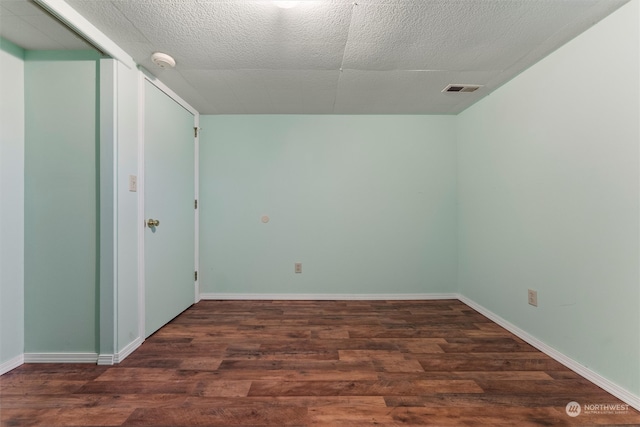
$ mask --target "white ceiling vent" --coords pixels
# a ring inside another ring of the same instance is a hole
[[[460,92],[467,93],[474,92],[480,88],[484,86],[482,85],[460,84],[449,84],[449,85],[445,87],[442,91],[443,92]]]

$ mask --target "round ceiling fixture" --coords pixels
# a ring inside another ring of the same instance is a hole
[[[156,52],[152,54],[151,58],[154,64],[159,67],[163,69],[171,68],[175,67],[176,63],[173,57],[167,54],[159,52]]]

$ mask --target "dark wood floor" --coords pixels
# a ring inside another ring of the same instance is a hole
[[[161,426],[295,426],[314,425],[337,426],[402,425],[427,426],[640,425],[640,414],[631,408],[616,414],[585,413],[589,405],[607,405],[623,403],[461,303],[453,300],[431,301],[203,301],[192,307],[151,337],[119,366],[49,364],[27,364],[0,377],[0,415],[3,426],[109,426],[132,425]],[[582,404],[583,412],[576,417],[569,417],[564,409],[571,400]]]

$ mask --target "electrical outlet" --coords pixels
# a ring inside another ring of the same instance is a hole
[[[528,292],[528,304],[529,304],[536,307],[538,306],[538,302],[537,291],[529,289]]]
[[[295,273],[302,273],[302,263],[297,262],[297,263],[294,264],[294,269]]]

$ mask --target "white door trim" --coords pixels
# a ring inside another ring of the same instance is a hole
[[[142,343],[146,339],[145,329],[145,256],[144,233],[145,229],[144,224],[144,193],[144,173],[145,125],[145,83],[146,79],[144,73],[140,72],[138,86],[138,177],[137,181],[138,211],[137,219],[138,229],[138,323],[138,337]]]
[[[197,130],[194,136],[194,196],[198,204],[196,209],[194,209],[194,220],[195,228],[194,232],[195,254],[195,260],[194,271],[198,273],[198,277],[194,280],[194,303],[200,302],[200,288],[199,283],[200,279],[199,262],[199,214],[200,210],[199,187],[199,138],[200,134],[199,119],[199,113],[194,114],[194,126]]]
[[[199,112],[167,86],[156,77],[147,70],[141,67],[140,66],[140,70],[144,78],[159,89],[184,108],[196,117],[199,117]]]
[[[145,318],[146,314],[145,299],[145,207],[144,203],[145,197],[145,155],[145,82],[149,82],[176,102],[194,116],[194,127],[199,127],[199,112],[172,90],[145,69],[140,66],[140,76],[138,92],[138,117],[139,121],[138,128],[138,217],[138,333],[142,341],[146,339],[145,326]],[[199,193],[198,182],[199,146],[199,137],[194,135],[194,177],[195,183],[194,192],[196,199]],[[198,213],[199,209],[195,209],[195,242],[194,255],[196,272],[199,264],[198,236],[199,228],[198,221],[199,217]],[[198,281],[194,281],[194,303],[199,301],[199,286]]]

